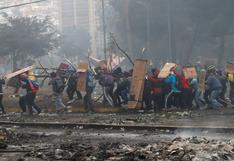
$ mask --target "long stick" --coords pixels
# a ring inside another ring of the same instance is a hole
[[[69,59],[65,58],[65,59],[72,67],[75,71],[77,71],[76,68]]]
[[[115,39],[113,35],[111,35],[111,37],[114,43],[117,47],[124,55],[124,57],[125,55],[133,66],[134,64],[132,60],[128,54],[119,46]]]
[[[97,102],[105,95],[103,94],[99,96],[94,102]]]
[[[43,70],[43,74],[44,72],[47,73],[49,75],[51,74],[45,69],[47,68],[43,68],[45,67],[41,64],[40,60],[39,62],[38,60],[39,64]]]

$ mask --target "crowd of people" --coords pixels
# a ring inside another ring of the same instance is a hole
[[[200,80],[196,77],[190,79],[186,79],[182,71],[180,71],[175,68],[171,69],[169,75],[165,78],[159,78],[160,69],[155,68],[146,74],[144,85],[142,107],[145,111],[152,111],[156,112],[173,108],[185,110],[186,109],[202,109],[206,108],[215,109],[220,109],[228,105],[229,103],[234,105],[234,74],[224,72],[220,70],[217,70],[215,66],[212,65],[207,68],[196,72],[200,73],[202,70],[206,72],[205,85],[205,89],[202,91],[199,87]],[[119,67],[111,72],[98,67],[93,71],[87,71],[86,82],[86,91],[84,97],[77,88],[77,83],[79,80],[79,73],[74,72],[67,78],[62,77],[59,73],[53,72],[50,75],[50,82],[55,100],[55,108],[57,113],[66,112],[68,106],[74,102],[76,98],[83,101],[84,106],[86,110],[94,112],[95,106],[92,99],[92,94],[95,89],[97,82],[103,88],[103,104],[108,104],[111,106],[116,107],[127,106],[129,100],[131,100],[130,90],[133,70],[128,71],[124,71]],[[29,79],[27,72],[18,76],[19,80],[19,85],[15,93],[18,93],[19,97],[19,104],[23,113],[27,112],[31,115],[34,112],[41,114],[41,108],[35,104],[36,95],[39,89],[39,85],[37,81]],[[2,113],[5,113],[5,109],[2,103],[3,97],[3,86],[5,83],[4,79],[0,79],[0,106]],[[65,90],[69,99],[68,103],[63,103],[63,94]],[[73,97],[75,93],[78,97]],[[227,95],[227,90],[230,93]]]

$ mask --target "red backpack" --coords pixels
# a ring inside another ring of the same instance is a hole
[[[39,89],[39,85],[37,81],[33,80],[29,80],[29,84],[32,91],[32,92],[36,93]]]

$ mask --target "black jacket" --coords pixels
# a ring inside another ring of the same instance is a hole
[[[3,91],[3,85],[5,84],[5,80],[4,79],[0,79],[0,93],[4,92]]]

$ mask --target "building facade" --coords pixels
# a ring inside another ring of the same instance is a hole
[[[59,24],[60,31],[78,29],[86,32],[89,33],[91,40],[91,53],[94,55],[98,54],[97,53],[97,41],[98,43],[97,34],[97,22],[96,9],[97,9],[96,5],[97,1],[95,0],[59,0]]]

